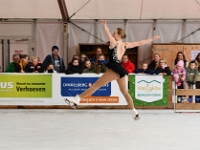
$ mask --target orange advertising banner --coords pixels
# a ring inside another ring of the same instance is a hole
[[[80,103],[119,103],[119,97],[117,96],[90,96],[88,97],[87,97],[81,100]]]

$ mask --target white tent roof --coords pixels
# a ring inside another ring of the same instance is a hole
[[[72,19],[102,19],[100,18],[109,19],[200,19],[200,5],[194,0],[91,0],[88,4],[75,15]],[[61,15],[58,4],[57,0],[0,0],[0,18],[34,18],[38,19],[42,18],[61,19]],[[65,0],[65,1],[69,15],[70,16],[75,12],[89,0]]]

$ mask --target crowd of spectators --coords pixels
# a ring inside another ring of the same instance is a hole
[[[12,61],[6,68],[5,72],[10,73],[59,73],[72,74],[79,73],[77,74],[88,73],[97,73],[97,74],[106,72],[107,68],[106,65],[109,61],[102,52],[102,50],[99,46],[96,50],[95,56],[90,58],[85,54],[80,54],[80,58],[78,55],[74,55],[71,61],[70,61],[66,67],[63,60],[59,55],[59,48],[53,45],[51,54],[46,56],[43,62],[40,62],[38,56],[32,56],[30,59],[28,55],[22,55],[14,54],[12,57]],[[200,68],[200,52],[196,57],[196,59],[189,62],[187,61],[183,52],[178,52],[174,61],[174,67],[171,69],[164,58],[161,58],[159,54],[155,53],[151,62],[150,63],[142,62],[141,67],[137,68],[134,63],[130,60],[128,55],[124,54],[122,58],[121,64],[125,69],[129,73],[142,74],[159,75],[157,74],[168,75],[172,75],[173,73],[174,80],[176,84],[178,89],[184,89],[193,88],[195,84],[197,86],[195,87],[200,89],[200,82],[196,81],[199,74]],[[184,95],[186,96],[178,96],[178,102],[188,102],[195,103],[200,102],[200,96],[196,96],[194,100],[192,96]],[[190,75],[191,73],[195,75],[193,79]],[[0,67],[0,73],[1,71],[1,65]]]

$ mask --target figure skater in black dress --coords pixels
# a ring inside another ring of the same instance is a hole
[[[119,87],[126,100],[128,104],[128,105],[132,111],[133,119],[137,120],[139,119],[139,115],[135,108],[134,107],[133,101],[131,97],[126,88],[126,84],[127,84],[126,80],[127,72],[121,65],[121,59],[127,49],[128,49],[140,46],[148,43],[160,38],[159,36],[155,36],[149,39],[140,41],[138,42],[123,42],[122,39],[126,37],[126,35],[123,29],[119,28],[116,29],[112,36],[106,24],[106,20],[102,20],[102,24],[104,28],[105,33],[107,37],[110,42],[109,51],[109,63],[107,64],[108,70],[95,82],[93,86],[88,89],[81,94],[71,98],[67,98],[66,97],[65,102],[69,104],[71,107],[76,108],[76,105],[79,104],[80,100],[87,96],[91,95],[97,90],[101,87],[114,80],[118,82]]]

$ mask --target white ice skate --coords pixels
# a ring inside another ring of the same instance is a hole
[[[77,104],[79,104],[80,100],[80,99],[79,95],[74,96],[76,97],[67,98],[66,97],[65,102],[74,109],[76,109]]]
[[[138,112],[137,113],[136,109],[133,109],[132,111],[133,119],[136,120],[136,121],[140,119]]]

